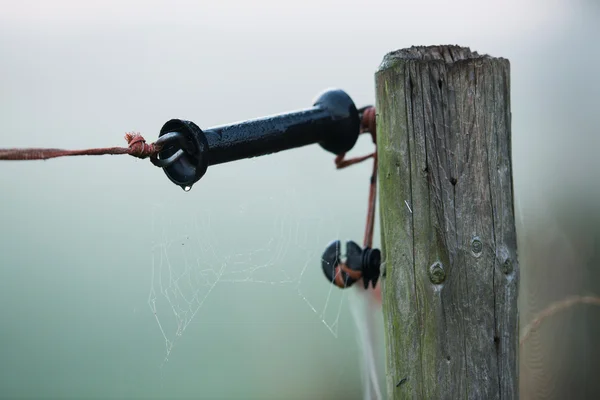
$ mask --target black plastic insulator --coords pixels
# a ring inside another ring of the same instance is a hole
[[[188,146],[181,157],[173,157],[181,149],[179,140],[170,140],[159,153],[158,160],[165,160],[172,156],[174,161],[163,167],[166,174],[172,182],[184,188],[189,188],[203,176],[209,166],[264,155],[317,143],[325,150],[338,155],[350,151],[357,141],[360,131],[360,118],[359,113],[352,99],[342,90],[330,89],[319,95],[311,108],[202,130],[193,122],[181,120],[170,120],[161,128],[160,136],[176,132],[183,135]]]
[[[381,255],[380,250],[371,248],[362,248],[356,243],[352,241],[346,241],[345,265],[352,271],[356,271],[363,280],[364,288],[367,289],[370,283],[374,289],[380,275]],[[342,276],[343,285],[341,286],[336,283],[335,275],[337,266],[342,263],[341,242],[337,240],[330,243],[325,250],[322,256],[322,268],[325,275],[329,282],[342,288],[347,288],[353,285],[359,279],[354,279],[347,273],[341,269],[337,272]]]

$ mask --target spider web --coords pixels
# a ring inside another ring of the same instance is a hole
[[[287,190],[283,196],[271,197],[252,196],[252,200],[239,202],[233,213],[213,212],[209,209],[195,213],[182,224],[167,216],[162,206],[156,206],[153,215],[153,237],[158,238],[152,246],[151,283],[148,304],[164,340],[165,350],[163,365],[168,361],[178,341],[184,334],[216,288],[225,285],[251,284],[264,286],[266,291],[273,286],[286,286],[297,293],[298,299],[319,319],[322,324],[334,337],[338,337],[339,321],[346,294],[327,281],[321,269],[321,254],[332,240],[339,238],[340,230],[334,215],[310,217],[316,213],[304,209],[312,205],[304,205],[295,200],[295,190]],[[248,226],[256,227],[256,234],[248,235]],[[236,231],[232,226],[245,228]],[[233,293],[236,288],[226,288]],[[318,279],[321,284],[313,284]]]

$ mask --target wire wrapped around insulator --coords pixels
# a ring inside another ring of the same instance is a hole
[[[341,242],[337,240],[328,245],[322,256],[322,268],[325,275],[330,282],[340,288],[348,288],[361,279],[362,279],[366,290],[370,283],[374,289],[380,274],[381,254],[378,249],[366,248],[362,249],[359,245],[352,241],[346,242],[346,248],[345,261],[342,261],[341,246]]]

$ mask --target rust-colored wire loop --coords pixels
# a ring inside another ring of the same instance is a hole
[[[370,182],[370,186],[367,217],[363,246],[371,248],[373,240],[375,215],[376,195],[377,165],[377,153],[375,149],[373,153],[363,156],[347,159],[345,158],[345,154],[341,154],[335,158],[335,164],[338,169],[342,169],[362,162],[373,157],[373,167]],[[362,111],[362,115],[360,129],[360,133],[370,133],[374,144],[376,144],[376,108],[371,106],[366,108]]]
[[[367,215],[363,243],[364,248],[372,248],[374,231],[376,203],[377,162],[377,150],[372,153],[364,156],[346,159],[344,153],[335,158],[335,164],[338,169],[342,169],[362,162],[373,157],[373,162],[372,173],[370,179],[368,205]],[[362,110],[362,115],[360,129],[360,133],[370,133],[374,144],[376,145],[376,111],[375,107],[368,107]],[[338,287],[345,288],[345,282],[343,282],[342,271],[355,280],[361,279],[362,275],[360,272],[350,270],[345,264],[341,264],[336,268],[335,275],[335,283]]]
[[[138,133],[126,133],[125,138],[128,143],[128,147],[116,147],[100,148],[77,150],[72,150],[45,148],[6,149],[0,149],[0,160],[11,160],[15,161],[22,160],[44,160],[54,158],[69,156],[94,155],[116,155],[127,154],[142,159],[150,157],[156,157],[160,150],[160,146],[153,144],[148,144],[144,138]]]
[[[336,266],[334,271],[335,283],[337,287],[344,289],[347,283],[344,280],[344,276],[343,272],[349,277],[355,281],[359,281],[362,277],[362,272],[353,270],[348,267],[345,263],[341,263]]]
[[[361,120],[361,133],[365,133],[367,132],[372,135],[373,143],[377,144],[376,143],[376,111],[375,107],[367,107],[363,112],[363,116]]]

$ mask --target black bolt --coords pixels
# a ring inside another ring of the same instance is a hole
[[[327,90],[319,96],[311,108],[202,130],[193,122],[176,119],[168,121],[162,128],[156,144],[161,145],[162,149],[154,163],[163,169],[172,182],[187,190],[204,175],[209,165],[214,165],[242,159],[265,155],[311,144],[319,143],[322,148],[337,155],[347,152],[356,144],[360,129],[360,117],[359,112],[350,97],[341,90]]]
[[[339,265],[342,264],[341,255],[341,242],[338,240],[329,244],[322,256],[322,269],[327,279],[333,284],[341,288],[348,288],[361,278],[363,279],[364,288],[367,289],[371,282],[373,289],[374,288],[380,275],[381,257],[381,253],[379,249],[366,248],[362,249],[359,245],[352,241],[346,241],[346,258],[344,263],[349,271],[336,271]],[[341,283],[337,282],[336,277],[337,273],[341,274]]]

